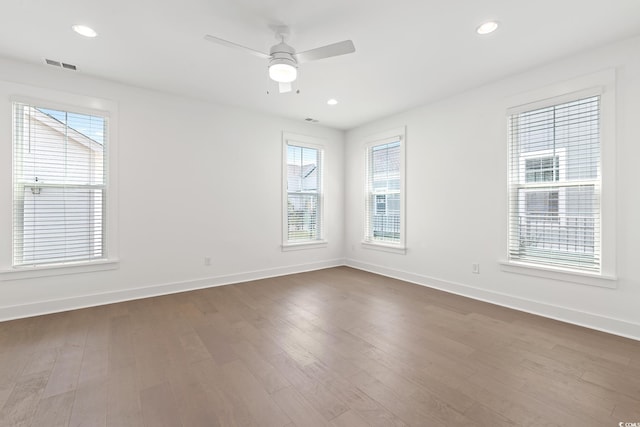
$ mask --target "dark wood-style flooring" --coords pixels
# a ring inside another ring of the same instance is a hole
[[[574,326],[344,267],[0,323],[0,426],[9,426],[326,426],[500,426],[504,425],[617,426],[619,422],[640,422],[640,342]]]

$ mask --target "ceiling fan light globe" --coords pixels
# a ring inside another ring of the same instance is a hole
[[[269,75],[271,79],[277,82],[282,83],[289,83],[295,81],[297,77],[297,71],[296,67],[286,63],[276,63],[269,66]]]

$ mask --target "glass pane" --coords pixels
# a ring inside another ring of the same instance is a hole
[[[525,182],[546,182],[559,180],[559,156],[550,156],[546,157],[541,157],[526,159],[525,164]]]
[[[378,195],[372,195],[372,203],[374,203],[375,208],[371,215],[370,222],[372,239],[380,241],[396,242],[400,240],[400,194],[396,194]]]
[[[318,222],[318,195],[296,194],[288,194],[287,213],[288,224],[287,235],[288,241],[293,241],[316,240],[320,238],[320,228]]]
[[[398,191],[400,188],[400,141],[376,146],[371,149],[371,170],[372,176],[370,177],[373,191],[387,190],[390,191]]]
[[[289,192],[318,192],[320,185],[319,160],[319,150],[311,148],[287,145],[287,188]]]
[[[34,189],[26,187],[23,196],[23,225],[21,230],[22,242],[20,249],[22,253],[22,263],[48,263],[75,260],[85,260],[102,257],[103,253],[103,190],[99,189],[57,188],[42,188]]]

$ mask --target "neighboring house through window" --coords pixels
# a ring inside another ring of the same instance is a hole
[[[104,259],[106,255],[105,232],[106,180],[107,118],[102,116],[51,109],[14,101],[13,108],[14,131],[13,204],[13,266],[63,264]]]

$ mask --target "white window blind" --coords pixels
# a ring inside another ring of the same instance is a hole
[[[294,145],[289,143],[286,145],[287,153],[286,173],[287,177],[287,222],[286,239],[288,243],[299,243],[322,240],[322,150],[316,148]]]
[[[15,102],[13,106],[14,132],[13,136],[14,154],[13,181],[13,265],[18,266],[65,263],[101,259],[105,257],[105,239],[106,167],[107,118],[98,116],[51,109]]]
[[[366,153],[366,194],[365,217],[365,242],[375,242],[391,244],[401,244],[401,143],[400,138],[392,138],[378,144],[368,145]]]
[[[509,122],[510,153],[509,158],[509,260],[587,272],[601,272],[600,195],[601,188],[600,145],[600,96],[592,96],[572,101],[510,115]]]

